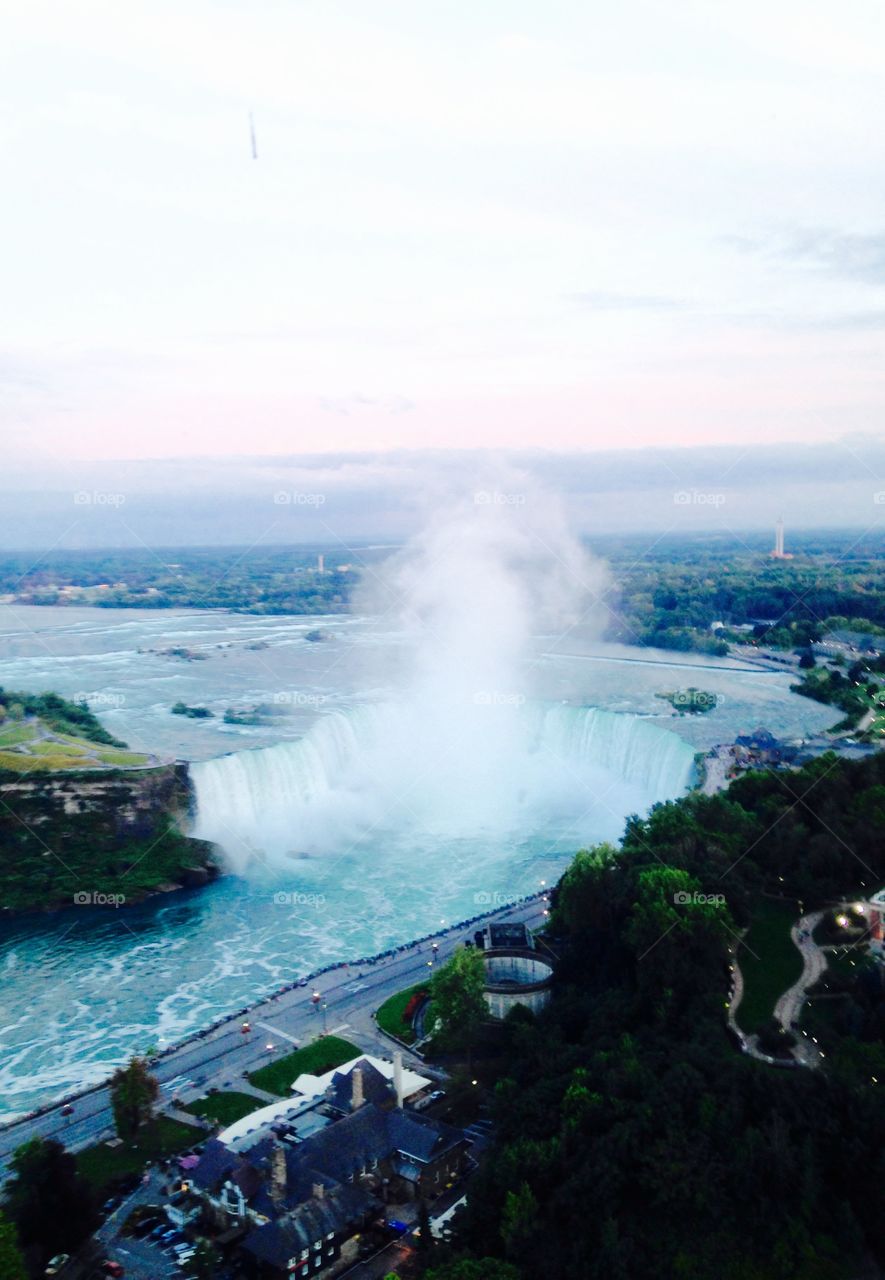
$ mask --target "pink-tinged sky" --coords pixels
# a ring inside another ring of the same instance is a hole
[[[825,440],[882,430],[885,320],[884,9],[874,0],[720,3],[628,0],[622,6],[576,0],[453,0],[445,6],[394,0],[120,2],[32,0],[5,15],[0,57],[0,155],[6,184],[0,212],[0,421],[6,457],[30,461],[475,446],[574,449]],[[248,113],[254,114],[259,159],[251,158]]]

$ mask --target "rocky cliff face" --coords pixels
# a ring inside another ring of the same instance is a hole
[[[54,908],[91,895],[94,904],[125,905],[159,889],[205,883],[219,873],[210,844],[186,836],[194,801],[186,765],[170,765],[147,769],[16,774],[0,772],[0,888],[5,906],[14,910]]]
[[[123,771],[34,773],[24,776],[0,773],[0,801],[36,831],[71,818],[94,817],[101,826],[108,825],[120,839],[150,837],[171,817],[178,824],[186,821],[192,805],[192,793],[186,765],[176,764],[148,769]]]

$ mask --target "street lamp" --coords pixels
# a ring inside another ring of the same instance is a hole
[[[322,1034],[325,1035],[327,1030],[327,1002],[319,991],[314,991],[311,997],[311,1002],[317,1015],[322,1011],[323,1021],[323,1025]]]

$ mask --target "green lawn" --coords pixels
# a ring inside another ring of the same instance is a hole
[[[416,993],[427,990],[429,984],[424,982],[406,989],[392,996],[381,1005],[377,1011],[376,1020],[379,1027],[407,1043],[412,1043],[416,1038],[412,1026],[403,1020],[403,1013],[409,1001]]]
[[[760,898],[754,909],[751,925],[737,956],[744,981],[744,994],[736,1014],[736,1022],[745,1033],[752,1033],[771,1018],[776,1001],[801,975],[803,966],[801,956],[790,936],[790,929],[799,916],[798,904]]]
[[[0,746],[7,747],[30,741],[36,737],[36,728],[32,723],[10,722],[3,721],[0,725]]]
[[[233,1123],[266,1104],[263,1100],[251,1095],[235,1091],[229,1091],[210,1095],[187,1105],[184,1110],[226,1126]]]
[[[120,1146],[112,1148],[103,1143],[76,1153],[78,1169],[100,1193],[112,1181],[129,1173],[140,1171],[148,1161],[173,1155],[186,1149],[205,1138],[205,1130],[187,1125],[160,1114],[139,1136],[136,1143],[124,1143]]]
[[[339,1037],[328,1035],[251,1073],[248,1078],[254,1086],[284,1097],[289,1095],[291,1086],[301,1073],[320,1075],[360,1055],[361,1051],[358,1047]]]

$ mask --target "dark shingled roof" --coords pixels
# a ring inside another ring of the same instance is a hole
[[[190,1176],[190,1181],[203,1190],[214,1191],[224,1182],[238,1163],[238,1156],[216,1138],[210,1138],[205,1143],[199,1163],[193,1170]]]
[[[307,1139],[297,1150],[298,1155],[313,1169],[321,1171],[337,1181],[342,1181],[399,1151],[425,1164],[458,1145],[464,1139],[460,1131],[421,1116],[399,1110],[384,1111],[372,1103],[367,1104]]]
[[[380,1207],[380,1202],[374,1197],[354,1187],[340,1186],[324,1193],[322,1199],[311,1198],[277,1221],[253,1229],[242,1244],[255,1257],[273,1265],[284,1267],[290,1258],[299,1256],[302,1250],[311,1248],[315,1240],[324,1240],[329,1233],[349,1234],[353,1226]]]
[[[420,1177],[421,1167],[447,1153],[465,1141],[463,1132],[417,1114],[396,1109],[388,1110],[369,1102],[296,1145],[282,1144],[286,1167],[286,1186],[284,1198],[275,1204],[270,1195],[273,1150],[278,1144],[272,1136],[263,1137],[246,1153],[232,1152],[216,1139],[208,1140],[192,1180],[197,1187],[216,1193],[228,1178],[241,1188],[252,1210],[269,1218],[268,1224],[252,1229],[243,1246],[256,1257],[279,1267],[331,1232],[348,1232],[379,1203],[350,1179],[388,1159],[397,1172],[413,1181]],[[320,1199],[312,1194],[318,1183],[325,1188]]]
[[[353,1090],[353,1072],[358,1068],[362,1070],[364,1103],[374,1103],[381,1106],[395,1100],[395,1094],[390,1084],[383,1074],[364,1057],[348,1072],[336,1072],[326,1093],[329,1104],[342,1113],[347,1113],[352,1110]]]

